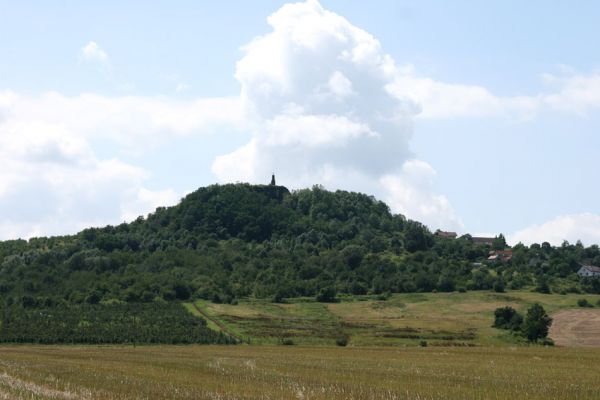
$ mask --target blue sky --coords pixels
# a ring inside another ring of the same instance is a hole
[[[600,6],[597,2],[506,2],[376,1],[325,1],[288,4],[280,1],[186,2],[0,2],[0,239],[71,233],[89,225],[115,224],[149,212],[158,205],[174,204],[185,193],[210,183],[236,181],[266,182],[274,171],[280,182],[294,188],[315,184],[370,193],[389,203],[393,210],[439,228],[475,233],[504,233],[514,242],[581,240],[587,244],[600,243],[600,215],[597,159],[600,152],[600,54],[594,50],[600,31],[597,22]]]

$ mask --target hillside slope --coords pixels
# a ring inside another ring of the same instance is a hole
[[[233,302],[239,298],[253,297],[280,301],[288,297],[316,296],[322,301],[333,301],[338,293],[356,294],[398,292],[511,289],[537,285],[543,290],[600,292],[598,280],[582,281],[574,274],[580,262],[600,262],[599,246],[564,245],[556,248],[548,245],[514,246],[512,261],[505,263],[479,263],[487,258],[490,247],[476,244],[467,236],[457,239],[437,238],[422,224],[391,213],[387,205],[367,195],[343,191],[329,192],[318,186],[292,192],[281,186],[237,184],[207,186],[189,194],[176,206],[157,209],[154,213],[122,225],[86,229],[76,235],[0,242],[0,295],[4,304],[31,307],[73,303],[178,301],[203,298],[215,302]],[[500,236],[495,244],[504,245]]]

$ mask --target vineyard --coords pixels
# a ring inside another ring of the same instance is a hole
[[[27,308],[16,306],[5,307],[2,311],[2,323],[0,327],[0,343],[35,343],[46,344],[50,343],[113,344],[139,343],[144,344],[207,344],[212,343],[225,344],[234,342],[229,337],[208,328],[205,320],[190,314],[180,303],[170,303],[118,304],[73,305]]]

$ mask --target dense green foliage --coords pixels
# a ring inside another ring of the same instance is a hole
[[[515,331],[519,331],[523,322],[523,318],[514,308],[507,306],[495,310],[495,320],[493,326],[500,329],[507,329]]]
[[[589,302],[588,301],[588,300],[584,298],[577,300],[577,304],[579,307],[583,307],[592,308],[595,306]]]
[[[231,343],[232,340],[207,328],[205,320],[195,317],[177,303],[161,304],[157,303],[139,304],[73,305],[55,307],[47,307],[25,308],[18,306],[4,307],[2,311],[2,322],[0,326],[0,342],[29,343],[83,343],[92,344],[115,343],[167,343],[171,344],[206,343]]]
[[[522,332],[529,341],[534,342],[547,337],[549,329],[552,323],[552,318],[550,318],[544,309],[540,304],[536,303],[529,308],[525,319],[521,328]]]
[[[242,297],[266,298],[279,301],[298,296],[318,297],[322,301],[334,301],[337,296],[348,294],[481,290],[533,288],[537,285],[540,291],[600,293],[600,280],[582,280],[575,274],[581,262],[600,265],[600,251],[598,246],[585,247],[580,244],[514,246],[512,260],[505,262],[487,262],[488,251],[506,246],[503,236],[497,237],[492,246],[474,244],[469,235],[456,239],[437,238],[422,224],[391,213],[387,205],[367,195],[342,191],[330,192],[318,187],[291,192],[280,186],[231,184],[209,186],[189,194],[177,206],[157,209],[154,213],[122,225],[86,229],[76,235],[0,242],[0,296],[8,306],[51,307],[67,304],[98,304],[116,300],[130,303],[185,300],[199,298],[220,302],[230,302]]]
[[[525,319],[515,310],[511,307],[506,306],[495,310],[495,319],[493,327],[510,330],[514,333],[521,335],[531,342],[536,342],[542,339],[546,339],[544,344],[552,344],[547,338],[548,332],[553,320],[548,315],[541,304],[535,303],[527,310],[527,314]]]

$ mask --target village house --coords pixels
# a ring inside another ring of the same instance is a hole
[[[442,231],[438,229],[434,234],[439,237],[452,239],[456,239],[457,238],[457,234],[456,232]]]
[[[496,238],[484,237],[472,237],[472,241],[474,244],[483,245],[487,245],[491,246],[493,243],[495,239]]]
[[[600,267],[595,266],[581,265],[580,269],[577,272],[578,275],[584,277],[600,277]]]
[[[490,251],[487,260],[490,261],[507,262],[511,260],[513,255],[512,250],[492,250],[494,251]]]

